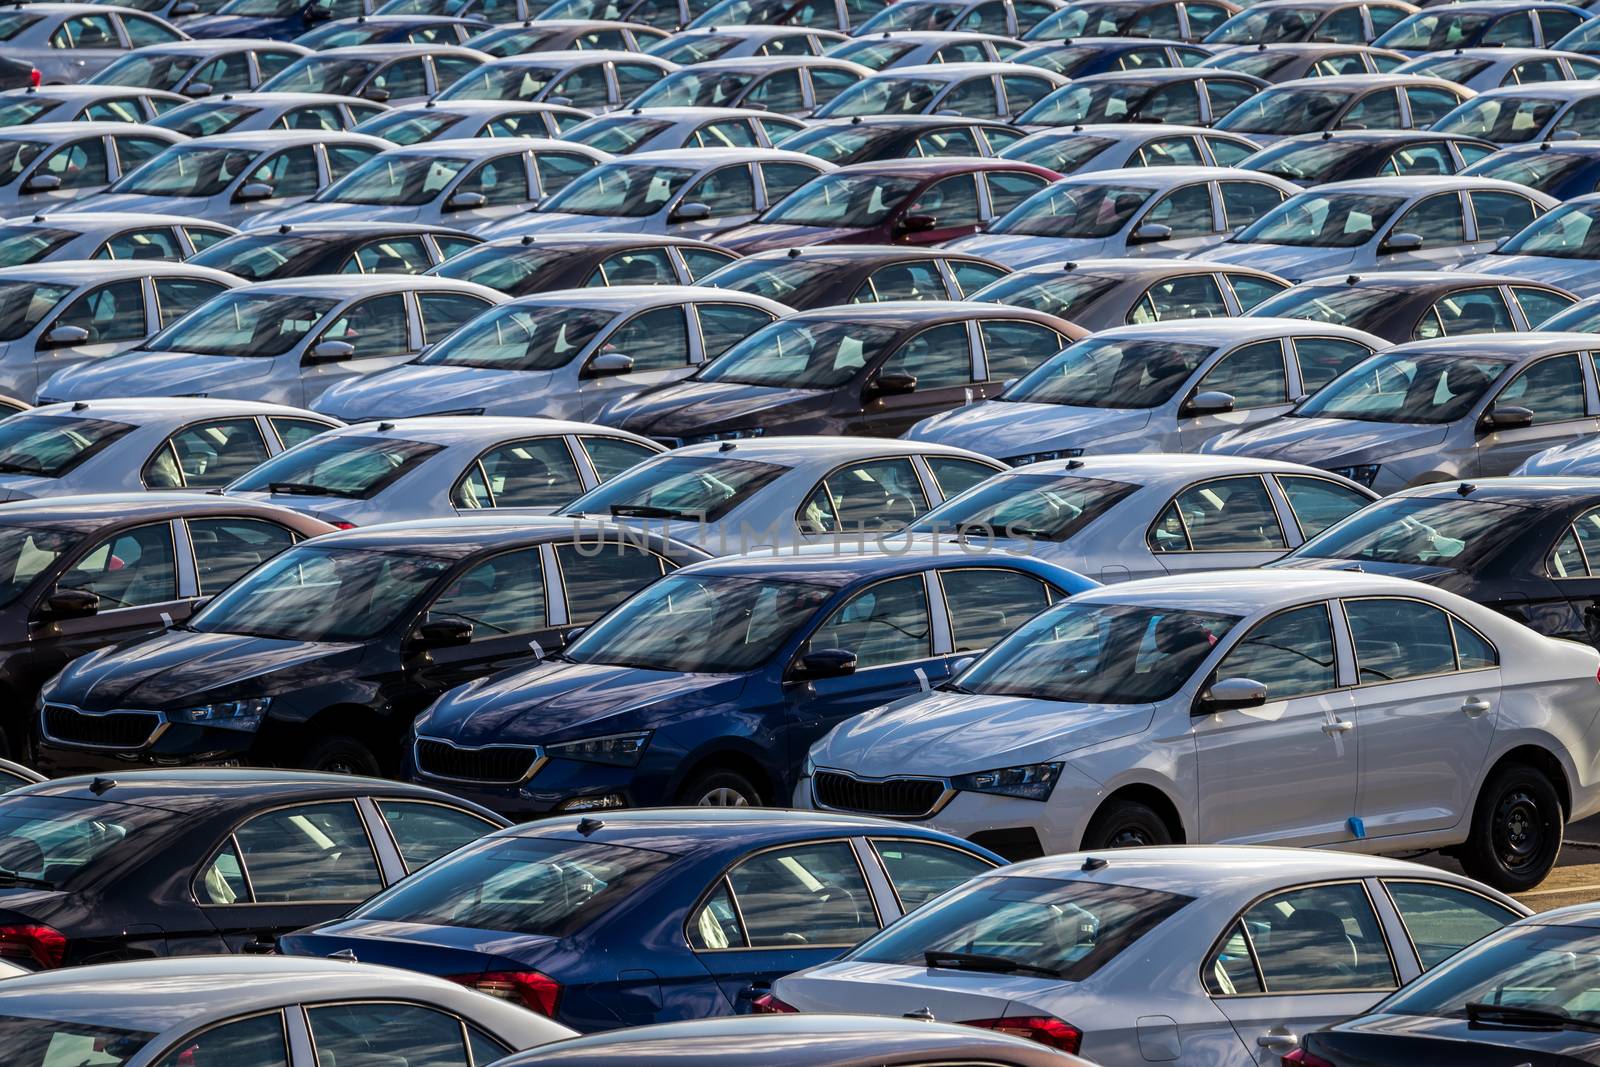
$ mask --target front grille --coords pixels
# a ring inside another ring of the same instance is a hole
[[[488,746],[480,748],[459,748],[443,741],[419,738],[415,747],[416,764],[421,772],[434,777],[465,781],[507,784],[519,783],[528,776],[540,754],[536,748],[516,746]]]
[[[818,804],[829,809],[869,815],[915,818],[930,814],[946,791],[945,783],[935,780],[911,778],[865,781],[834,772],[817,771],[813,781],[813,788]]]
[[[47,704],[44,709],[44,732],[53,739],[69,743],[123,749],[141,748],[150,743],[161,724],[160,716],[152,712],[116,712],[105,714],[84,714],[73,708]]]

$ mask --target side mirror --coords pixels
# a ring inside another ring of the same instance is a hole
[[[66,589],[59,589],[43,601],[38,610],[37,616],[40,621],[53,622],[69,619],[90,617],[96,615],[100,608],[100,596],[86,590]]]
[[[814,650],[803,656],[789,674],[793,680],[808,681],[853,675],[857,664],[857,657],[855,653],[843,649],[832,648]]]
[[[1169,225],[1155,223],[1146,223],[1135,229],[1128,239],[1128,245],[1165,241],[1171,239],[1173,231]]]
[[[918,380],[914,375],[900,374],[880,374],[868,387],[869,397],[910,394],[916,391]]]
[[[183,0],[171,8],[169,13],[171,17],[182,17],[198,13],[198,5],[190,0]]]
[[[905,233],[923,232],[933,229],[938,225],[935,215],[918,213],[901,216],[895,224],[895,229]]]
[[[1195,709],[1201,714],[1224,710],[1255,707],[1265,704],[1267,699],[1267,690],[1264,684],[1248,678],[1230,678],[1215,682],[1200,693]]]
[[[564,644],[570,644],[585,632],[587,628],[586,626],[579,626],[568,629],[563,635],[563,640]]]
[[[193,82],[184,91],[185,95],[194,98],[199,98],[211,95],[214,90],[214,85],[204,82]]]
[[[634,367],[634,360],[626,354],[615,352],[605,352],[596,355],[590,359],[580,372],[580,378],[591,379],[620,375],[631,372]]]
[[[701,202],[681,203],[671,212],[669,222],[687,222],[704,220],[710,218],[711,212],[709,205]]]
[[[47,192],[60,189],[62,182],[59,176],[51,174],[34,174],[24,185],[22,191],[26,193]]]
[[[1524,407],[1498,404],[1486,411],[1479,421],[1480,431],[1487,433],[1503,430],[1523,428],[1533,425],[1535,413]]]
[[[260,201],[271,198],[274,194],[274,189],[271,185],[261,182],[251,182],[243,185],[234,195],[234,201],[240,203]]]
[[[1226,413],[1234,410],[1236,400],[1233,395],[1220,391],[1206,391],[1195,394],[1184,404],[1184,415],[1208,415]]]
[[[445,205],[446,211],[474,210],[482,208],[487,204],[486,196],[481,193],[469,191],[455,193],[449,197]]]
[[[564,95],[558,95],[546,98],[543,102],[567,107],[574,106],[574,98]]]
[[[1390,234],[1384,241],[1380,249],[1381,253],[1396,253],[1417,251],[1423,247],[1423,238],[1418,234],[1406,232]]]
[[[310,363],[320,363],[337,362],[350,359],[355,355],[355,346],[347,342],[336,340],[324,340],[315,345],[307,354],[305,362]]]
[[[40,347],[49,348],[65,347],[86,343],[89,339],[89,333],[85,328],[69,325],[60,325],[49,331],[42,339]]]
[[[1581,136],[1578,131],[1570,129],[1565,129],[1554,132],[1547,140],[1560,142],[1580,140]]]
[[[370,86],[360,94],[365,98],[378,103],[386,103],[391,97],[391,92],[386,88],[375,86]]]
[[[951,678],[959,675],[968,669],[976,660],[976,656],[965,656],[953,663],[951,669]]]
[[[470,643],[473,632],[473,625],[464,619],[450,618],[426,620],[418,626],[412,643],[414,647],[426,649],[450,647],[464,645]]]

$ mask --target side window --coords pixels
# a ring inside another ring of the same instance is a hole
[[[270,416],[269,420],[277,434],[284,449],[291,448],[306,440],[329,429],[327,425],[300,418]]]
[[[852,298],[852,302],[861,303],[865,302],[911,300],[947,300],[947,287],[933,259],[903,261],[882,267],[873,272]]]
[[[74,326],[84,329],[89,335],[84,345],[140,340],[147,335],[145,299],[141,282],[136,278],[103,285],[80,296],[62,312],[55,322],[54,326]]]
[[[497,825],[473,813],[441,804],[420,802],[379,799],[376,803],[397,846],[408,871],[415,871],[431,863],[459,847],[497,829]]]
[[[61,49],[117,49],[121,47],[120,41],[108,15],[93,14],[80,16],[68,19],[55,31],[50,40],[51,47]]]
[[[265,81],[275,76],[299,57],[297,53],[287,51],[271,50],[261,50],[256,52],[256,58],[259,69],[261,81]]]
[[[1137,154],[1139,164],[1146,167],[1165,166],[1197,166],[1205,164],[1193,137],[1181,137],[1159,138],[1150,141],[1140,148]]]
[[[742,102],[744,106],[752,103],[764,105],[765,110],[779,114],[790,114],[804,108],[800,73],[798,67],[776,73],[761,80],[747,93]]]
[[[440,292],[436,293],[419,293],[418,298],[422,321],[424,345],[435,344],[464,324],[492,306],[481,298],[467,294]]]
[[[756,210],[754,187],[749,166],[745,163],[718,169],[700,179],[683,197],[680,203],[703,203],[708,207],[712,218],[752,213]]]
[[[1214,275],[1208,273],[1175,277],[1156,283],[1149,288],[1128,317],[1129,323],[1143,323],[1166,320],[1219,317],[1227,316],[1227,308],[1220,288]]]
[[[259,815],[240,826],[235,835],[255,903],[358,902],[382,888],[373,849],[353,802],[342,801],[285,808]]]
[[[530,199],[527,173],[523,154],[517,153],[487,160],[468,174],[457,187],[454,195],[473,193],[483,196],[486,206],[502,206],[522,203]]]
[[[382,88],[389,94],[385,101],[391,102],[410,97],[424,96],[428,95],[426,66],[420,57],[399,60],[380,70],[370,81],[367,88]]]
[[[734,257],[722,251],[684,246],[680,246],[679,251],[692,279],[698,281],[734,261]]]
[[[1063,343],[1061,336],[1047,326],[1021,320],[986,320],[978,323],[987,358],[987,380],[1000,381],[1025,375],[1061,350]]]
[[[710,937],[696,936],[697,947],[783,948],[795,945],[849,947],[875,932],[878,926],[869,891],[853,850],[845,841],[795,845],[756,854],[734,867],[704,907],[713,913],[709,922],[697,914],[690,924],[691,930],[718,931]],[[723,919],[733,902],[727,894],[737,901],[737,917],[731,925]]]
[[[1222,275],[1230,286],[1241,310],[1248,311],[1268,298],[1282,291],[1287,287],[1285,283],[1255,276],[1237,273],[1229,273]]]
[[[1267,551],[1285,548],[1285,540],[1266,488],[1258,476],[1248,475],[1215,479],[1191,487],[1178,494],[1159,519],[1150,536],[1150,547],[1157,552],[1190,551]]]
[[[882,865],[903,910],[908,912],[975,876],[993,869],[988,862],[969,853],[933,842],[905,840],[872,840],[872,846]]]
[[[429,606],[430,618],[455,620],[470,623],[474,642],[530,633],[546,626],[546,586],[539,549],[531,548],[501,554],[474,565],[461,575]]]
[[[1537,215],[1536,207],[1530,199],[1510,193],[1474,191],[1468,194],[1478,225],[1478,241],[1498,240],[1518,232],[1534,221]]]
[[[1398,92],[1393,89],[1382,89],[1368,93],[1347,110],[1338,123],[1338,127],[1344,129],[1402,129]]]
[[[618,85],[619,100],[625,103],[631,100],[663,77],[662,71],[656,67],[644,64],[630,63],[618,63],[613,67]]]
[[[776,203],[818,175],[816,170],[804,164],[785,162],[765,162],[760,165],[769,206]]]
[[[664,247],[645,247],[618,252],[602,260],[586,284],[590,286],[609,285],[668,285],[677,283],[677,276],[668,253]]]
[[[1513,67],[1506,79],[1502,80],[1502,85],[1535,83],[1565,80],[1565,73],[1555,58],[1524,62]]]
[[[138,105],[132,100],[107,100],[88,106],[78,117],[83,121],[104,121],[137,123],[144,121],[144,117]]]
[[[226,231],[196,226],[184,226],[183,228],[196,252],[203,251],[222,240],[234,235]]]
[[[1185,5],[1192,36],[1201,37],[1207,35],[1219,26],[1231,14],[1227,9],[1216,5],[1190,2]]]
[[[1465,235],[1460,201],[1457,193],[1451,192],[1428,197],[1410,209],[1393,227],[1390,234],[1411,233],[1421,237],[1425,248],[1464,243]]]
[[[1315,36],[1317,40],[1348,44],[1365,44],[1365,32],[1360,7],[1352,6],[1333,11],[1316,27]]]
[[[1496,20],[1485,32],[1480,42],[1480,47],[1532,47],[1536,44],[1531,14],[1525,11],[1506,15]]]
[[[1345,601],[1345,610],[1353,636],[1358,667],[1358,679],[1361,684],[1375,684],[1454,671],[1457,666],[1449,616],[1442,610],[1424,602],[1391,598],[1375,598]]]
[[[948,499],[992,477],[996,472],[993,468],[968,460],[938,455],[926,455],[925,459],[933,474],[943,498]]]
[[[1302,391],[1307,394],[1316,392],[1346,370],[1371,357],[1371,351],[1359,343],[1342,339],[1341,338],[1295,338],[1293,344],[1301,373]]]
[[[197,568],[201,596],[210,596],[229,585],[239,577],[293,545],[295,540],[293,532],[277,524],[256,519],[226,517],[186,520]]]
[[[1585,17],[1572,12],[1557,9],[1541,8],[1537,13],[1544,40],[1544,47],[1553,48],[1556,42],[1584,21]]]
[[[1444,145],[1437,143],[1425,143],[1396,150],[1379,172],[1379,176],[1434,176],[1451,174],[1456,169]]]
[[[1547,561],[1547,570],[1553,578],[1571,578],[1582,577],[1588,574],[1585,557],[1573,532],[1570,528],[1562,536],[1551,553]]]
[[[958,289],[964,298],[970,298],[972,294],[994,282],[1008,273],[1006,269],[972,261],[952,260],[946,261],[956,280]]]
[[[998,218],[1049,184],[1047,180],[1035,175],[1018,172],[990,171],[985,174],[991,202],[990,210],[992,217]]]
[[[802,533],[845,533],[899,529],[927,511],[928,504],[910,458],[897,458],[863,463],[831,473],[816,487],[797,517]]]
[[[272,1012],[218,1026],[182,1039],[170,1053],[159,1061],[156,1067],[191,1067],[213,1061],[226,1062],[234,1067],[289,1067],[288,1047],[281,1012]],[[94,1056],[84,1062],[94,1062]]]
[[[1141,220],[1141,225],[1158,224],[1170,227],[1174,238],[1180,238],[1209,235],[1216,232],[1210,191],[1207,183],[1201,182],[1178,188],[1159,200]]]
[[[225,291],[225,287],[214,282],[176,277],[157,277],[153,279],[158,306],[160,327],[165,328],[206,301]]]
[[[579,437],[580,443],[585,450],[596,473],[602,481],[608,480],[658,453],[640,444],[621,438],[593,436]]]
[[[388,238],[369,242],[357,248],[343,269],[343,273],[369,273],[420,274],[432,265],[431,258],[421,238],[413,236]]]
[[[262,183],[271,187],[273,198],[300,197],[315,194],[321,187],[314,146],[300,146],[275,154],[260,165],[247,178],[245,183]]]
[[[737,304],[696,304],[704,350],[704,358],[708,361],[718,356],[749,334],[773,322],[773,316],[760,308]]]
[[[1386,881],[1384,885],[1400,916],[1424,970],[1430,969],[1469,945],[1521,916],[1477,894],[1453,887],[1435,883]]]
[[[953,127],[928,133],[917,138],[912,152],[907,154],[925,157],[961,156],[978,156],[982,154],[969,127]]]
[[[735,119],[708,123],[695,130],[693,136],[696,147],[709,148],[754,147],[756,143],[754,132],[746,121]]]
[[[814,67],[809,70],[816,105],[819,107],[831,100],[845,89],[856,83],[858,79],[854,74],[847,70]]]
[[[488,451],[470,467],[453,494],[453,505],[461,510],[500,507],[558,507],[579,495],[583,490],[574,462],[563,437],[534,438],[502,445]]]
[[[1284,201],[1284,194],[1266,183],[1251,182],[1223,181],[1220,186],[1227,230],[1237,230],[1254,222],[1263,215],[1279,206]]]
[[[1243,917],[1268,994],[1393,989],[1396,984],[1392,963],[1377,919],[1363,886],[1357,882],[1296,889],[1270,898],[1250,908]]]
[[[1330,619],[1326,606],[1321,603],[1278,613],[1257,624],[1224,656],[1215,671],[1216,679],[1245,678],[1259,682],[1266,687],[1269,702],[1326,692],[1337,687],[1337,669]]]
[[[1550,317],[1570,306],[1573,302],[1572,298],[1554,291],[1521,286],[1513,286],[1512,290],[1530,327],[1536,327]]]
[[[884,363],[879,376],[903,375],[915,378],[917,391],[967,385],[973,382],[971,354],[965,322],[956,322],[937,326],[924,330],[907,341]]]
[[[831,615],[810,638],[806,650],[842,649],[856,653],[858,670],[923,659],[931,655],[928,603],[923,577],[917,574],[877,583],[857,593]]]
[[[1234,397],[1236,410],[1285,403],[1288,399],[1283,356],[1280,342],[1272,340],[1245,345],[1229,353],[1211,367],[1196,387],[1196,392],[1219,391]]]
[[[1384,5],[1372,4],[1368,6],[1368,12],[1373,28],[1375,37],[1381,35],[1411,13],[1409,9],[1401,7],[1393,7]]]
[[[107,153],[103,140],[98,136],[64,145],[49,155],[38,169],[38,173],[54,176],[61,180],[60,189],[94,188],[105,185],[109,182]]]
[[[1278,482],[1286,497],[1304,538],[1308,539],[1330,526],[1371,503],[1370,498],[1336,482],[1320,478],[1296,475],[1278,475]]]
[[[275,124],[275,128],[296,129],[327,130],[331,131],[344,129],[345,125],[337,110],[327,107],[313,106],[294,109],[283,114]]]
[[[152,137],[113,135],[112,139],[118,155],[121,173],[125,174],[129,173],[170,146],[170,142]]]
[[[1206,89],[1211,105],[1213,121],[1219,120],[1258,92],[1257,88],[1251,83],[1224,79],[1209,79],[1206,83]]]
[[[978,202],[975,175],[968,173],[945,178],[924,190],[912,205],[905,210],[906,215],[922,214],[933,217],[937,228],[945,228],[978,225],[982,220]]]
[[[195,72],[194,81],[210,85],[214,93],[246,91],[251,87],[252,79],[247,52],[239,52],[219,56]]]
[[[172,531],[169,523],[161,522],[122,531],[102,540],[58,579],[57,588],[85,590],[100,596],[103,611],[166,602],[177,598]]]
[[[122,15],[121,17],[132,48],[140,48],[145,46],[171,43],[182,39],[172,30],[153,19],[130,15]]]
[[[173,434],[146,464],[142,475],[146,486],[151,489],[182,488],[207,489],[226,485],[267,458],[267,449],[259,426],[254,418],[239,418],[208,422],[188,427]]]
[[[1254,153],[1254,149],[1236,141],[1219,137],[1206,137],[1205,141],[1212,154],[1217,166],[1232,167]]]
[[[464,75],[480,65],[475,59],[466,56],[434,55],[433,61],[437,91],[441,91],[452,85]]]
[[[1164,40],[1182,39],[1183,35],[1179,23],[1176,3],[1163,3],[1146,9],[1135,18],[1127,32],[1129,36],[1154,38]],[[1191,17],[1203,17],[1199,12],[1200,4],[1190,5]],[[1202,32],[1199,27],[1195,27],[1196,35]]]
[[[671,369],[689,365],[688,335],[684,308],[678,305],[670,305],[640,313],[617,328],[596,351],[617,352],[632,358],[634,372]]]
[[[1001,80],[1006,100],[1006,112],[1011,115],[1019,115],[1049,94],[1055,88],[1049,81],[1040,78],[1012,75],[1003,75]]]
[[[966,117],[996,118],[1002,113],[992,78],[988,76],[963,80],[952,88],[939,103],[939,110],[951,112]]]
[[[404,298],[399,292],[369,299],[351,306],[338,316],[322,335],[323,340],[341,341],[354,346],[353,359],[400,355],[410,351],[407,317]]]
[[[413,1004],[385,1002],[324,1005],[305,1009],[319,1064],[404,1064],[408,1067],[470,1067],[462,1023],[458,1016]]]
[[[937,571],[943,589],[952,629],[955,652],[980,651],[989,648],[1029,618],[1048,607],[1050,602],[1049,592],[1043,581],[1018,571],[1001,568],[965,568]]]
[[[1169,125],[1199,125],[1201,121],[1199,93],[1195,83],[1179,83],[1161,88],[1149,96],[1140,111],[1140,117],[1145,121],[1158,120]]]
[[[183,258],[176,236],[170,227],[132,231],[117,235],[107,240],[95,254],[95,259],[130,260],[146,259],[176,262]]]
[[[596,163],[588,157],[560,152],[538,152],[535,156],[535,168],[543,195],[548,196],[560,191],[575,178],[593,167]]]
[[[484,1067],[510,1055],[514,1050],[508,1047],[469,1024],[467,1028],[469,1046],[473,1059],[474,1067]]]
[[[574,625],[583,625],[593,621],[662,576],[660,558],[629,544],[607,544],[601,549],[559,543],[555,549],[565,585],[569,622]]]
[[[1515,329],[1509,310],[1498,287],[1493,286],[1460,291],[1441,298],[1431,307],[1437,318],[1425,316],[1414,333],[1422,340],[1443,333],[1451,336],[1469,334],[1505,332]]]
[[[1523,407],[1533,411],[1535,425],[1583,418],[1585,414],[1584,388],[1579,358],[1575,353],[1540,360],[1519,373],[1495,399],[1494,404]]]

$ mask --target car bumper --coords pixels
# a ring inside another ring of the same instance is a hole
[[[517,783],[488,783],[424,772],[417,765],[414,750],[408,750],[401,777],[406,781],[449,792],[517,821],[550,814],[655,806],[669,803],[669,784],[665,777],[642,768],[586,763],[568,759],[541,759],[527,779]]]
[[[36,768],[48,776],[142,767],[163,767],[250,764],[260,762],[260,753],[255,752],[258,733],[162,721],[145,744],[124,746],[80,743],[52,736],[47,729],[40,738]]]

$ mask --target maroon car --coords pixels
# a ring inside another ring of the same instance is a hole
[[[907,159],[856,164],[822,175],[805,184],[750,223],[719,234],[717,243],[743,254],[788,247],[839,243],[932,245],[973,233],[1060,177],[1058,173],[1036,165],[999,158],[956,157]]]

